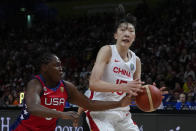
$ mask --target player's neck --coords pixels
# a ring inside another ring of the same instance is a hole
[[[43,78],[44,76],[45,81],[45,85],[50,88],[55,88],[56,87],[58,83],[54,82],[48,77],[47,76],[47,75],[42,74]]]
[[[58,83],[50,82],[51,81],[46,81],[46,84],[48,88],[56,88],[56,87]]]
[[[117,45],[116,46],[117,50],[122,59],[127,59],[128,57],[128,48]]]

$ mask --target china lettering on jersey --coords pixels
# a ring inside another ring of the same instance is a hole
[[[110,83],[117,84],[124,84],[133,80],[133,76],[136,69],[136,57],[135,53],[130,50],[128,50],[129,56],[129,60],[126,62],[122,59],[117,50],[116,45],[110,45],[112,51],[112,55],[109,63],[106,65],[103,76],[102,75],[102,80]],[[92,96],[93,96],[92,99],[95,100],[115,101],[119,101],[120,100],[126,95],[126,93],[119,91],[121,92],[94,92]]]
[[[119,67],[116,66],[113,68],[113,72],[118,74],[128,76],[126,77],[131,77],[131,75],[130,71],[126,70],[127,69],[122,69]]]

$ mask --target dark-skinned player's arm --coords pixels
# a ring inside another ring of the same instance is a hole
[[[27,111],[31,114],[36,116],[43,117],[56,118],[69,119],[73,120],[78,119],[79,115],[75,112],[64,112],[58,111],[45,107],[42,105],[41,104],[40,95],[42,90],[42,86],[40,82],[38,80],[34,79],[30,81],[29,81],[27,85],[27,89],[25,93],[25,100],[27,107]]]
[[[122,100],[118,101],[105,101],[91,100],[77,90],[76,88],[72,83],[65,81],[66,85],[67,88],[69,93],[70,93],[70,97],[69,102],[73,104],[77,105],[85,109],[93,111],[99,111],[115,108],[120,107],[124,107],[128,105],[130,105],[131,99],[131,95],[129,95],[125,96]]]

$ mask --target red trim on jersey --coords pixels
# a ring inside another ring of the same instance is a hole
[[[91,91],[91,95],[90,95],[89,99],[92,99],[94,95],[94,91]]]
[[[38,75],[34,76],[38,79],[39,79],[39,80],[44,88],[45,84],[44,83]]]
[[[90,111],[87,111],[86,116],[88,117],[91,130],[94,131],[100,131],[98,127],[90,115]]]
[[[94,91],[91,91],[91,94],[89,98],[91,101],[94,95]],[[87,111],[87,109],[84,109],[84,111]]]

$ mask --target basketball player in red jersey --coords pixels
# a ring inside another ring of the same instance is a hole
[[[134,41],[136,36],[135,33],[135,28],[136,18],[128,14],[123,18],[117,22],[116,30],[114,34],[115,41],[116,39],[116,44],[112,45],[106,45],[101,48],[98,53],[95,64],[92,70],[89,83],[89,87],[91,90],[91,94],[90,98],[94,100],[113,101],[117,101],[123,98],[128,93],[135,93],[135,88],[140,89],[143,82],[140,81],[141,77],[141,63],[139,57],[137,57],[135,53],[129,49]],[[87,122],[92,131],[97,131],[140,131],[136,124],[132,121],[130,111],[129,105],[125,107],[117,108],[100,112],[98,111],[87,111],[86,115],[87,117]]]
[[[45,53],[39,60],[40,64],[38,64],[40,69],[40,74],[33,77],[33,79],[28,82],[27,87],[25,94],[23,110],[22,110],[21,114],[15,123],[11,126],[10,130],[13,131],[54,131],[56,126],[56,120],[59,118],[66,119],[70,119],[74,122],[78,120],[79,115],[74,112],[63,112],[65,106],[65,102],[68,101],[73,104],[78,105],[86,109],[93,110],[102,110],[119,107],[123,107],[129,105],[130,101],[132,95],[128,95],[119,101],[98,101],[90,100],[78,91],[73,84],[67,81],[61,80],[62,74],[63,74],[60,60],[56,55]]]

